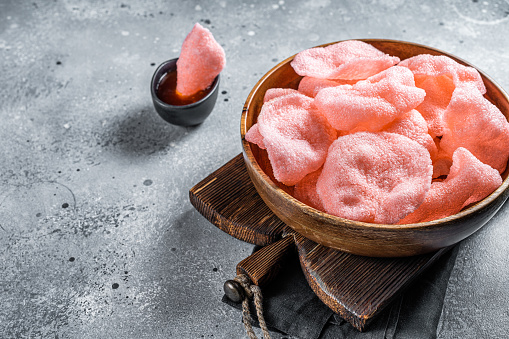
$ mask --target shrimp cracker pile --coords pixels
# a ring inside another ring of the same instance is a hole
[[[303,77],[297,89],[275,88],[267,90],[257,122],[246,133],[246,140],[266,150],[276,179],[287,186],[293,186],[294,197],[314,208],[346,219],[381,224],[404,224],[430,221],[458,213],[461,209],[486,197],[502,184],[501,173],[505,170],[509,157],[509,123],[499,109],[483,96],[486,90],[480,75],[476,69],[462,65],[447,56],[420,55],[404,60],[383,53],[367,43],[352,40],[307,50],[296,55],[291,64],[297,74]]]

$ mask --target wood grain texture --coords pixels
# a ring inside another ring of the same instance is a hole
[[[276,66],[260,79],[247,98],[241,120],[241,136],[246,167],[256,189],[269,208],[284,222],[298,233],[322,245],[353,254],[375,257],[402,257],[429,253],[454,244],[471,235],[483,226],[494,215],[507,199],[509,195],[508,169],[502,176],[504,180],[502,186],[482,201],[467,208],[455,215],[438,220],[421,223],[402,225],[384,225],[352,221],[327,214],[309,207],[292,197],[292,188],[280,184],[274,179],[266,151],[261,149],[245,140],[245,134],[257,120],[266,90],[275,87],[296,88],[301,78],[293,70],[290,63],[294,57],[290,57]],[[444,52],[425,46],[406,42],[387,40],[370,39],[364,41],[371,44],[380,50],[403,59],[416,55],[425,53],[437,55],[446,55],[466,65],[473,66],[462,60]],[[487,89],[486,97],[495,104],[507,118],[509,114],[509,100],[507,94],[488,77],[479,71]]]
[[[361,331],[366,329],[366,325],[424,270],[444,253],[444,249],[434,253],[404,258],[373,258],[353,255],[320,245],[298,234],[279,220],[260,198],[247,174],[246,167],[241,154],[203,180],[190,190],[190,198],[197,210],[216,226],[238,239],[266,246],[240,262],[237,266],[237,273],[247,274],[253,283],[262,286],[269,283],[287,259],[291,260],[297,251],[303,272],[312,289],[325,304]]]
[[[194,186],[189,193],[190,201],[199,212],[213,224],[225,232],[243,241],[262,246],[270,244],[280,239],[288,227],[276,216],[270,210],[259,196],[254,186],[248,184],[250,179],[246,171],[244,162],[241,153],[226,164]]]
[[[449,247],[430,254],[401,258],[373,258],[349,254],[322,246],[297,234],[296,239],[296,245],[305,277],[313,290],[324,303],[359,330],[364,330],[367,324],[397,296],[404,289],[430,265],[438,259]]]
[[[278,273],[280,269],[294,250],[295,246],[294,236],[290,234],[286,236],[274,243],[266,246],[259,250],[240,262],[237,266],[237,274],[244,274],[248,275],[251,281],[258,286],[262,286],[270,282]]]

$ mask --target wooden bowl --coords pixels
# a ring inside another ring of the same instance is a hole
[[[260,196],[272,211],[284,222],[300,234],[322,245],[354,254],[377,257],[394,257],[409,256],[427,253],[452,245],[466,238],[482,227],[499,209],[508,198],[509,190],[508,169],[503,174],[503,184],[488,197],[452,216],[428,222],[400,225],[377,224],[354,221],[338,217],[316,210],[292,197],[292,187],[285,186],[274,179],[266,151],[245,140],[245,134],[256,121],[262,105],[265,92],[270,88],[297,88],[302,77],[296,74],[290,64],[293,56],[278,64],[260,79],[249,94],[244,106],[241,121],[241,134],[244,158],[249,175]],[[363,41],[390,55],[398,57],[402,60],[420,54],[445,55],[465,65],[475,67],[461,59],[436,49],[408,42],[390,40],[368,39]],[[487,90],[485,97],[498,107],[507,118],[509,117],[509,102],[508,95],[486,75],[479,70]]]

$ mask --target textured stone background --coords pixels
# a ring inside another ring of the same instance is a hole
[[[239,312],[221,303],[223,282],[234,275],[236,263],[251,253],[252,246],[231,238],[208,223],[188,202],[188,189],[241,151],[239,125],[243,103],[255,82],[277,62],[302,50],[323,43],[352,38],[389,38],[421,43],[450,52],[478,66],[503,87],[509,89],[509,3],[501,0],[404,1],[400,0],[346,1],[315,0],[311,1],[102,1],[84,2],[75,0],[31,1],[4,0],[0,2],[0,143],[0,338],[245,338]],[[509,332],[508,211],[506,205],[484,229],[461,244],[437,334],[438,338],[502,338]],[[154,112],[148,85],[157,64],[178,56],[182,42],[196,21],[209,28],[224,48],[227,56],[218,102],[212,115],[199,127],[185,128],[165,124]]]

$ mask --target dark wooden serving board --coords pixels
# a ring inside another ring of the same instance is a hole
[[[361,331],[365,329],[368,323],[420,274],[443,254],[447,249],[424,255],[400,258],[372,258],[349,254],[320,245],[298,234],[276,217],[259,196],[245,168],[243,156],[240,154],[204,179],[190,190],[190,200],[194,207],[213,224],[225,232],[238,239],[265,247],[239,263],[237,267],[237,273],[246,273],[254,284],[261,285],[269,283],[272,277],[284,263],[284,259],[296,252],[306,279],[313,290],[322,301],[335,312]]]

